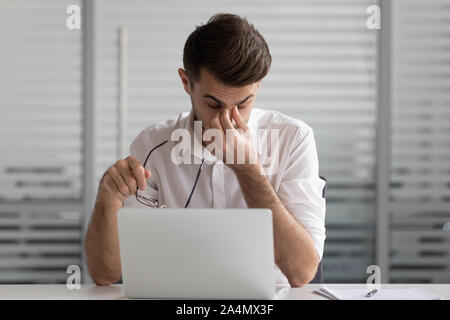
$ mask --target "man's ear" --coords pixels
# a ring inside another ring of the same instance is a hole
[[[184,89],[186,92],[186,93],[190,95],[191,93],[191,84],[188,76],[185,70],[181,68],[179,68],[178,71],[178,73],[182,82]]]

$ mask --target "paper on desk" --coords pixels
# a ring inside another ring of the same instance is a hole
[[[315,289],[314,293],[322,296],[331,300],[442,300],[443,298],[427,291],[420,289],[416,288],[406,289],[380,289],[376,294],[371,297],[365,297],[369,291],[368,289],[331,289],[323,286],[319,289]]]

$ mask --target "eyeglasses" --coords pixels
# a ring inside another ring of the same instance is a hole
[[[138,187],[137,187],[135,195],[138,202],[147,206],[154,207],[158,207],[158,201],[154,200],[151,199],[141,194],[138,194]],[[203,158],[197,173],[197,175],[192,189],[185,205],[184,208],[187,208],[190,202],[196,186],[199,178],[204,161],[204,158]],[[146,158],[144,162],[143,167],[145,168],[147,162],[152,152],[163,145],[169,141],[167,140],[163,141],[163,142],[151,149]]]

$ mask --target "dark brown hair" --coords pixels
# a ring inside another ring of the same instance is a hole
[[[254,83],[264,78],[269,71],[271,63],[271,57],[268,45],[259,32],[244,18],[231,14],[216,14],[210,18],[207,24],[199,26],[191,33],[186,41],[184,48],[183,59],[184,67],[191,82],[198,80],[200,75],[200,69],[203,67],[214,75],[220,82],[234,87],[238,87]]]

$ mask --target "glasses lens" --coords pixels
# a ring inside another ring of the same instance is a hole
[[[147,195],[143,193],[138,191],[136,194],[136,200],[145,205],[153,207],[157,207],[158,206],[158,202],[156,200],[150,199]]]

